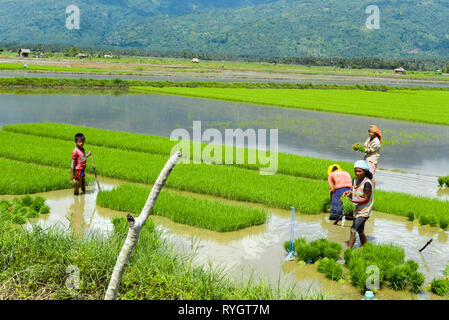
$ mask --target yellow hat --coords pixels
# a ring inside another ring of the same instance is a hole
[[[340,171],[342,170],[340,166],[338,164],[334,164],[330,166],[329,166],[328,170],[327,174],[328,172],[328,176],[332,173],[332,169],[335,167],[337,167],[337,170],[334,171]]]

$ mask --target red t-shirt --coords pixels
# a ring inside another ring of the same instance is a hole
[[[74,161],[73,168],[77,170],[85,170],[86,166],[87,160],[86,154],[84,149],[80,149],[79,147],[75,147],[75,148],[72,153],[72,160]]]

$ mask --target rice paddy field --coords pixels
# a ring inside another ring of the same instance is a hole
[[[375,189],[373,218],[367,223],[368,245],[353,251],[344,250],[350,224],[334,226],[327,218],[329,207],[329,190],[326,171],[336,160],[277,152],[278,170],[274,175],[261,175],[262,163],[235,164],[237,153],[242,152],[246,160],[253,150],[232,147],[233,164],[178,164],[171,174],[156,204],[143,239],[148,242],[137,249],[120,289],[119,299],[320,299],[328,297],[342,299],[359,299],[366,289],[364,267],[374,263],[381,269],[382,287],[375,295],[382,299],[446,299],[446,284],[443,271],[449,260],[447,249],[449,222],[449,201],[397,192]],[[13,222],[1,227],[15,231],[2,235],[2,253],[13,250],[12,243],[18,243],[17,250],[32,250],[29,255],[9,266],[0,275],[0,283],[13,277],[12,286],[8,286],[11,296],[37,297],[43,288],[29,283],[21,294],[14,288],[27,278],[51,284],[51,297],[65,299],[99,298],[103,294],[113,258],[117,253],[127,227],[124,218],[127,213],[139,214],[154,183],[177,142],[165,137],[59,123],[5,124],[0,131],[0,166],[6,170],[0,181],[0,200],[11,202],[15,196],[26,194],[45,198],[51,212],[40,217],[26,218],[21,229]],[[323,100],[327,107],[321,111],[351,110],[362,101],[361,114],[365,114],[374,105],[384,105],[385,118],[399,116],[408,117],[407,108],[414,108],[415,114],[403,120],[447,124],[441,114],[449,106],[435,101],[446,98],[445,91],[407,90],[372,91],[356,90],[337,90],[328,89],[329,97],[316,89],[298,90],[275,89],[279,97],[298,108],[303,108],[302,97],[309,105]],[[82,131],[86,137],[85,150],[92,150],[102,189],[97,193],[91,163],[87,165],[88,193],[74,199],[68,183],[70,155],[74,147],[73,135]],[[60,267],[68,263],[80,264],[84,273],[82,290],[75,294],[62,288],[62,280],[49,271],[38,268],[53,263]],[[275,102],[275,94],[267,93],[271,89],[238,89],[219,89],[223,94],[244,97],[250,90],[252,98]],[[291,222],[298,240],[293,244],[298,260],[284,262]],[[302,290],[309,279],[318,279],[324,286],[310,295],[289,287],[298,285]],[[13,276],[35,254],[43,255],[22,278]],[[178,245],[183,253],[198,250],[199,254],[187,262],[175,254],[166,254]],[[430,238],[435,240],[421,257],[416,251]],[[261,279],[246,279],[253,272],[243,269],[254,267],[263,275]],[[245,281],[236,284],[222,274],[232,274],[233,278],[245,273]],[[338,161],[340,165],[354,177],[352,162]],[[194,148],[206,149],[206,144],[188,143],[191,161]],[[70,250],[71,254],[52,261],[53,254],[62,250]],[[226,147],[217,145],[218,159],[224,162]],[[222,263],[227,267],[222,273],[207,265],[212,259],[217,267]],[[150,279],[158,279],[151,286],[142,288],[141,284]],[[295,225],[289,217],[292,205],[296,210]],[[93,260],[99,260],[93,271],[86,271]],[[75,232],[56,232],[58,225]],[[276,276],[282,279],[282,289],[276,286]],[[304,92],[305,96],[290,95],[293,91]],[[42,246],[30,238],[38,239],[48,247]],[[211,282],[216,282],[226,289],[221,290]],[[185,279],[175,269],[184,270]],[[151,254],[143,248],[154,247]],[[7,265],[7,260],[2,258],[0,264]],[[168,262],[173,268],[161,267]],[[268,278],[271,284],[263,285]],[[381,94],[393,94],[387,98]],[[265,104],[259,100],[253,103]]]
[[[224,89],[210,88],[179,88],[167,87],[163,88],[147,87],[135,87],[134,90],[142,92],[190,96],[208,99],[214,99],[264,105],[270,105],[293,108],[359,115],[368,115],[373,117],[391,119],[438,124],[449,125],[448,111],[449,107],[449,92],[443,91],[435,92],[431,90],[416,91],[402,90],[392,90],[385,92],[377,92],[353,90],[301,90],[279,89],[256,89],[228,88]]]

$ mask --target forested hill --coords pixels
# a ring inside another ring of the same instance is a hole
[[[449,0],[272,0],[56,0],[0,0],[0,43],[35,44],[52,44],[82,46],[106,46],[118,48],[139,48],[161,52],[177,51],[218,53],[217,54],[288,57],[305,56],[337,56],[344,57],[377,56],[392,58],[428,57],[449,58]],[[80,8],[80,29],[66,29],[66,8],[73,4]],[[365,11],[369,5],[376,5],[380,11],[379,29],[368,29],[365,23],[369,15]]]

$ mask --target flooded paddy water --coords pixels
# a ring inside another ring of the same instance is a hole
[[[223,133],[225,128],[279,128],[279,151],[308,156],[353,162],[362,156],[351,150],[351,144],[366,140],[369,125],[375,123],[382,129],[385,141],[376,180],[376,188],[438,198],[443,201],[449,199],[449,190],[437,187],[436,177],[449,174],[449,127],[291,109],[259,106],[174,96],[129,94],[123,95],[79,95],[67,93],[63,94],[28,94],[24,95],[0,94],[0,125],[39,122],[60,122],[106,129],[141,133],[168,137],[175,128],[183,128],[192,131],[192,121],[201,120],[203,129],[216,128]],[[164,217],[152,216],[163,236],[183,251],[196,253],[195,263],[203,265],[211,264],[223,268],[237,280],[254,272],[254,279],[264,278],[275,284],[280,279],[285,287],[293,283],[298,289],[322,292],[335,299],[361,299],[360,291],[348,283],[332,282],[316,271],[316,265],[299,265],[294,262],[286,262],[283,242],[290,239],[291,215],[290,211],[268,208],[271,216],[267,223],[233,232],[220,233],[175,223]],[[366,231],[369,241],[376,243],[392,243],[405,249],[406,258],[418,261],[420,271],[426,276],[426,283],[443,275],[445,265],[449,263],[448,232],[427,226],[417,226],[405,218],[376,212],[367,224]],[[38,194],[47,199],[52,212],[32,221],[45,227],[56,225],[66,230],[72,228],[79,237],[94,232],[110,232],[112,228],[112,218],[118,216],[123,217],[127,214],[95,206],[96,188],[92,183],[85,195],[74,197],[71,189]],[[295,223],[295,238],[302,236],[310,241],[322,237],[338,242],[346,249],[351,222],[338,226],[327,220],[327,215],[308,216],[297,213]],[[375,297],[382,299],[439,299],[439,297],[425,292],[415,296],[407,291],[394,291],[384,287]],[[122,183],[122,181],[100,177],[101,188],[108,190]],[[417,251],[432,237],[433,242],[421,255]],[[0,196],[9,199],[14,196]],[[256,206],[246,203],[238,204]]]
[[[290,240],[291,221],[291,211],[268,208],[270,216],[267,223],[233,232],[222,233],[176,223],[164,217],[152,215],[151,219],[157,224],[160,235],[182,253],[195,256],[194,263],[199,265],[216,267],[223,270],[237,281],[246,280],[250,277],[256,282],[262,279],[275,285],[279,282],[284,289],[293,286],[299,293],[324,293],[331,299],[362,299],[360,291],[347,280],[343,283],[332,281],[316,270],[316,265],[301,265],[296,262],[285,260],[286,256],[283,246],[284,241]],[[369,241],[375,243],[391,243],[405,249],[405,259],[413,259],[419,263],[419,271],[425,275],[427,284],[435,278],[443,276],[445,265],[449,263],[449,252],[448,247],[449,231],[442,231],[437,228],[426,226],[419,226],[402,217],[374,212],[365,229]],[[112,217],[124,217],[128,214],[96,206],[97,189],[95,183],[91,183],[86,194],[76,197],[71,189],[35,194],[45,197],[51,209],[50,213],[31,220],[23,227],[30,228],[33,222],[45,228],[52,226],[65,230],[73,229],[76,236],[85,237],[95,233],[108,233],[112,231]],[[346,221],[345,225],[335,225],[327,219],[328,214],[312,215],[295,214],[295,238],[304,237],[309,241],[324,237],[341,244],[346,249],[352,222]],[[395,291],[385,287],[376,294],[377,299],[442,299],[440,297],[425,291],[416,296],[408,291]],[[109,190],[123,182],[119,180],[100,177],[100,183],[103,190]],[[226,200],[222,200],[225,202],[254,207],[264,207],[260,205]],[[433,239],[432,244],[421,253],[417,252],[429,239]],[[0,199],[10,199],[15,196],[1,195]],[[194,196],[213,198],[205,195],[190,194]],[[355,246],[359,246],[358,239]]]

